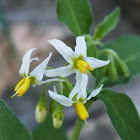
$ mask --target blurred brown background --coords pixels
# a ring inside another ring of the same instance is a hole
[[[10,98],[13,93],[14,95],[14,88],[21,78],[18,72],[21,64],[24,53],[30,48],[39,48],[35,51],[34,51],[32,56],[38,56],[41,61],[46,58],[51,51],[53,51],[53,56],[48,65],[54,68],[61,66],[63,66],[65,62],[62,57],[58,54],[54,48],[48,44],[47,40],[55,38],[59,39],[63,41],[70,46],[75,47],[75,38],[66,26],[65,26],[58,21],[56,13],[56,0],[0,0],[0,19],[4,24],[0,23],[0,98],[4,99],[6,103],[10,106],[15,113],[20,119],[28,128],[33,129],[37,124],[35,120],[34,113],[35,107],[41,94],[43,86],[32,88],[32,87],[27,91],[25,95],[19,98],[16,97],[12,99]],[[102,41],[107,41],[113,39],[122,35],[129,35],[127,34],[139,35],[140,31],[140,0],[90,0],[92,7],[94,15],[94,22],[91,28],[91,33],[93,33],[95,26],[102,21],[104,17],[108,14],[118,5],[121,9],[121,18],[119,23],[115,30],[108,34]],[[111,123],[105,111],[103,103],[98,100],[92,107],[90,111],[90,118],[87,120],[91,127],[87,128],[85,124],[82,130],[79,140],[92,140],[93,138],[96,140],[120,140]],[[131,97],[137,108],[140,115],[140,101],[139,103],[140,95],[139,91],[140,89],[140,78],[137,77],[130,80],[129,83],[123,86],[119,86],[113,87],[114,90],[127,93]],[[73,107],[65,109],[65,122],[67,134],[70,137],[72,133],[73,129],[77,116]],[[33,62],[31,66],[31,71],[37,64],[38,66],[39,62]],[[48,93],[46,93],[48,102],[49,102],[50,98],[48,97]],[[74,76],[72,76],[70,81],[74,81]],[[93,83],[90,83],[90,86],[93,86]]]

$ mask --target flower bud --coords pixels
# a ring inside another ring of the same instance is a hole
[[[114,57],[112,55],[108,55],[108,59],[110,59],[110,62],[108,66],[108,75],[109,77],[113,82],[118,80],[118,75],[117,70],[115,64]]]
[[[56,108],[55,112],[54,110],[53,119],[53,124],[55,128],[60,128],[62,126],[64,114],[63,109],[63,107],[60,103]]]
[[[45,120],[47,116],[47,106],[45,92],[43,92],[40,99],[39,100],[38,104],[37,104],[35,113],[36,121],[39,123],[43,123]]]
[[[118,72],[120,75],[126,77],[124,78],[128,78],[130,75],[129,70],[127,66],[122,60],[118,59],[117,60],[117,64]]]
[[[35,118],[36,116],[36,121],[39,123],[43,123],[45,120],[47,116],[47,107],[43,106],[40,106],[39,103],[36,107]]]

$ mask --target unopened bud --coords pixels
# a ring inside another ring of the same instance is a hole
[[[53,124],[55,128],[60,128],[62,126],[63,122],[64,113],[63,110],[63,106],[59,104],[56,108],[55,112],[54,110],[53,119]]]
[[[39,123],[43,123],[45,120],[47,116],[47,106],[45,92],[43,92],[36,107],[35,115],[37,123],[38,122]]]
[[[47,108],[44,106],[37,105],[36,107],[35,118],[36,116],[36,121],[39,123],[43,123],[45,120],[47,116]]]
[[[118,76],[117,71],[115,64],[114,59],[112,55],[108,55],[108,59],[110,59],[110,62],[108,66],[108,74],[111,80],[113,81],[117,81],[118,80]]]
[[[124,78],[128,78],[130,75],[129,70],[127,66],[122,60],[118,59],[117,60],[117,64],[118,72],[120,75],[126,77]]]

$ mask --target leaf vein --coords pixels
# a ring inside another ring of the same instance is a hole
[[[68,5],[71,10],[73,16],[72,17],[74,21],[76,26],[80,36],[82,34],[80,28],[79,29],[79,25],[76,20],[76,19],[73,8],[72,7],[69,1],[70,0],[67,0]]]

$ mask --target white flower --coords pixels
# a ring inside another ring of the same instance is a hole
[[[20,97],[21,96],[27,91],[30,85],[34,86],[39,85],[52,81],[60,81],[60,79],[51,79],[44,81],[42,81],[44,73],[46,69],[46,67],[51,57],[52,53],[50,53],[48,57],[40,64],[30,73],[29,72],[30,63],[34,60],[39,60],[39,58],[37,57],[31,59],[31,55],[34,49],[35,50],[37,49],[35,48],[28,50],[23,57],[22,62],[21,68],[20,68],[19,72],[20,74],[23,78],[16,86],[14,90],[17,92],[11,97],[14,97],[16,95]]]
[[[101,90],[103,86],[102,84],[100,87],[95,90],[91,92],[91,93],[87,98],[87,93],[84,94],[85,98],[83,98],[83,94],[81,94],[81,90],[78,90],[80,91],[76,93],[72,99],[71,97],[71,93],[69,94],[69,98],[64,96],[65,95],[59,95],[57,92],[55,86],[54,88],[54,92],[49,90],[50,91],[48,91],[51,98],[55,100],[59,103],[65,106],[70,106],[74,104],[76,111],[78,115],[81,120],[86,120],[89,116],[87,111],[84,105],[87,101],[88,100],[92,99],[91,98],[96,96]]]
[[[83,89],[83,96],[85,96],[84,94],[87,83],[88,79],[87,74],[87,72],[92,71],[97,68],[100,67],[107,65],[110,61],[111,60],[105,61],[104,61],[97,59],[93,57],[87,57],[87,48],[84,36],[80,36],[76,38],[76,43],[75,52],[69,47],[61,41],[56,39],[50,40],[49,39],[49,43],[53,45],[55,48],[63,57],[68,63],[70,65],[62,67],[56,69],[48,70],[45,73],[46,76],[51,77],[61,76],[62,77],[66,77],[72,74],[72,73],[76,73],[76,86],[73,91],[71,95],[71,99],[72,98],[74,94],[78,92],[77,85],[78,83],[78,87]],[[82,80],[83,79],[85,80]],[[80,85],[82,86],[79,86]]]
[[[101,67],[107,65],[110,61],[111,60],[105,61],[104,61],[91,57],[87,57],[87,48],[84,36],[80,36],[76,38],[76,43],[75,52],[69,47],[61,41],[56,39],[50,40],[48,42],[55,47],[55,48],[63,57],[69,64],[70,65],[62,67],[55,69],[46,71],[45,75],[53,77],[57,76],[66,77],[72,74],[72,73],[79,72],[86,74],[89,71],[91,71],[95,69],[96,68]]]

